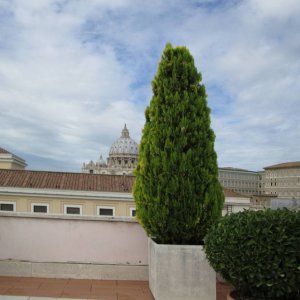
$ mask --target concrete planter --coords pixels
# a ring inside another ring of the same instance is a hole
[[[152,293],[156,300],[199,300],[203,299],[208,300],[216,300],[216,273],[210,266],[207,260],[202,246],[178,245],[172,245],[158,244],[149,238],[149,285]]]

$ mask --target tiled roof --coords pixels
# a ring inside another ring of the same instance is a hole
[[[220,167],[219,170],[223,170],[234,171],[251,172],[257,173],[257,172],[244,169],[231,167]]]
[[[0,154],[12,154],[9,152],[5,149],[0,147]]]
[[[84,191],[120,192],[131,192],[134,179],[135,177],[131,176],[92,174],[60,172],[36,171],[18,170],[8,170],[0,169],[0,187],[36,188],[43,189],[75,190]]]
[[[12,170],[0,169],[0,187],[34,188],[43,189],[68,190],[87,191],[116,192],[126,192],[131,193],[134,180],[134,176],[130,175],[115,175],[93,174],[81,173],[59,172],[40,171],[20,170]],[[224,193],[226,197],[242,197],[244,196],[224,187]]]
[[[263,168],[266,170],[269,169],[276,169],[291,168],[295,168],[300,167],[300,161],[296,161],[298,162],[288,162],[274,165]]]
[[[223,189],[225,197],[248,197],[246,196],[245,196],[234,191],[230,189],[223,187]]]

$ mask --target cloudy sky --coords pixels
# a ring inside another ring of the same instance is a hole
[[[275,163],[300,160],[300,0],[147,0],[0,0],[0,146],[24,158],[28,164],[28,169],[80,171],[83,161],[97,160],[101,152],[106,158],[111,144],[118,138],[125,122],[129,128],[131,137],[139,142],[144,122],[144,111],[151,98],[151,82],[156,72],[159,60],[166,43],[187,46],[194,57],[197,68],[202,74],[207,90],[213,128],[216,134],[216,148],[219,166],[227,166],[258,170]]]

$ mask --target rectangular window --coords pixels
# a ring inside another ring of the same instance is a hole
[[[48,213],[49,209],[49,205],[48,204],[32,203],[31,206],[31,211],[34,213]]]
[[[16,206],[15,202],[0,202],[0,211],[13,211],[14,213],[15,209],[15,205]]]
[[[115,209],[114,207],[104,206],[97,206],[98,215],[103,216],[115,216]]]
[[[82,205],[64,205],[64,212],[65,214],[76,215],[82,215]]]
[[[130,215],[131,217],[135,217],[136,215],[136,208],[130,208]]]

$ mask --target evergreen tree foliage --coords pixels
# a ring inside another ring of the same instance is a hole
[[[152,83],[153,96],[149,107],[146,108],[145,115],[146,120],[139,149],[139,161],[135,173],[136,177],[133,190],[137,211],[137,217],[149,236],[159,243],[168,244],[201,244],[208,229],[220,216],[224,201],[223,190],[218,180],[218,173],[217,158],[214,148],[215,135],[210,126],[210,110],[207,105],[205,88],[201,81],[201,75],[196,69],[193,58],[186,47],[174,47],[168,43],[165,48],[159,64],[157,73]]]

